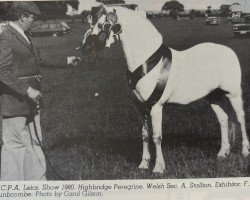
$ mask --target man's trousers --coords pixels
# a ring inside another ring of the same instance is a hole
[[[3,118],[2,129],[2,137],[3,143],[1,153],[1,181],[11,181],[34,180],[46,180],[45,171],[46,173],[46,164],[44,155],[40,145],[35,134],[35,125],[36,127],[38,136],[41,142],[42,136],[40,122],[40,115],[36,115],[32,121],[27,123],[27,118],[22,116],[18,117],[13,117]]]

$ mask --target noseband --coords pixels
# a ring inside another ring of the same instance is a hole
[[[91,54],[89,53],[95,53],[101,50],[105,47],[107,39],[110,37],[111,30],[113,32],[114,41],[116,42],[120,40],[121,26],[118,22],[117,24],[118,18],[115,12],[116,11],[107,13],[105,9],[103,8],[102,12],[97,18],[97,20],[93,26],[86,32],[85,37],[84,35],[85,40],[82,45],[82,46],[83,53]],[[93,27],[97,25],[101,30],[97,35],[95,34],[91,34],[93,31]],[[106,18],[104,24],[98,23],[98,21],[102,15],[106,15]]]

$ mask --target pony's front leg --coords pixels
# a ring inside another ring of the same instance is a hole
[[[150,158],[149,147],[149,136],[148,123],[147,118],[145,118],[143,124],[142,133],[143,149],[142,160],[139,166],[137,167],[140,169],[148,169],[149,167]]]
[[[153,140],[155,145],[156,151],[156,157],[155,166],[153,170],[153,172],[158,173],[163,173],[163,172],[165,169],[165,164],[162,152],[161,144],[162,138],[162,105],[158,104],[157,104],[153,106],[150,115],[151,113],[152,122],[153,136]]]

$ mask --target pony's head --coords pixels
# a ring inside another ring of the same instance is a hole
[[[90,29],[85,33],[82,43],[82,49],[87,53],[94,53],[101,50],[101,49],[105,47],[109,47],[115,42],[121,39],[120,38],[119,34],[121,33],[121,26],[118,22],[118,18],[116,14],[116,10],[115,9],[107,8],[102,5],[97,7],[92,7],[91,12],[91,13],[88,18],[88,21],[90,25]]]

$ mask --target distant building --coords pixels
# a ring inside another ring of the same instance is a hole
[[[233,17],[237,17],[241,18],[242,17],[242,13],[244,12],[240,11],[233,11],[232,14],[232,19]]]

